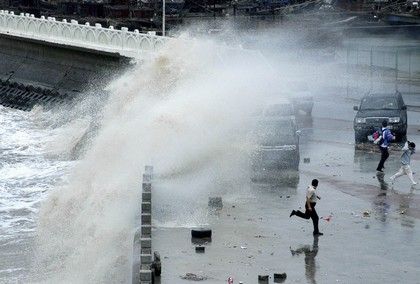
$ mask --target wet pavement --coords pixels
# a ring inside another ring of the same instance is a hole
[[[228,277],[232,277],[235,283],[257,283],[258,275],[270,275],[269,283],[274,283],[273,273],[287,273],[286,283],[420,283],[418,276],[420,241],[420,186],[412,188],[407,177],[400,177],[392,186],[388,181],[390,176],[398,170],[400,153],[393,150],[387,162],[384,176],[377,176],[375,169],[381,155],[375,151],[365,151],[355,150],[352,123],[354,113],[352,109],[353,103],[344,97],[325,95],[315,97],[313,117],[301,123],[302,134],[300,146],[301,160],[298,176],[291,180],[280,175],[274,180],[253,183],[247,179],[232,183],[223,191],[212,193],[223,197],[223,209],[219,211],[208,211],[207,204],[209,194],[187,194],[176,199],[169,193],[171,185],[159,182],[154,189],[154,212],[153,249],[160,252],[162,259],[162,283],[188,283],[192,281],[182,279],[188,272],[203,278],[202,283],[227,283]],[[317,211],[320,217],[320,230],[325,234],[317,238],[312,237],[312,222],[295,217],[289,218],[290,211],[304,206],[306,187],[313,177],[319,179],[319,194],[322,198],[317,205]],[[212,229],[213,237],[210,243],[205,244],[205,253],[196,253],[189,229],[200,224]],[[420,114],[409,111],[409,139],[420,145]],[[177,204],[177,222],[161,222],[171,213],[171,204]],[[420,167],[420,156],[414,156],[412,162],[413,171],[417,172]],[[310,163],[303,163],[304,158],[310,158]],[[419,182],[419,175],[415,173],[414,177]]]

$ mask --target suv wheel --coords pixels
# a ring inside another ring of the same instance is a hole
[[[405,142],[407,138],[406,137],[406,132],[402,133],[397,133],[396,136],[396,140],[394,141],[401,142]]]

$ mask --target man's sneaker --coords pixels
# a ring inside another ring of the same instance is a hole
[[[321,236],[324,234],[320,232],[314,232],[313,235],[316,236]]]
[[[291,212],[289,217],[291,217],[296,214],[296,211],[295,210],[291,210],[293,211]]]
[[[417,182],[412,182],[413,187],[415,185],[417,185]]]

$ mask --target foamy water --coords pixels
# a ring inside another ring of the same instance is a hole
[[[37,214],[41,200],[47,197],[47,192],[51,190],[58,184],[65,182],[66,176],[76,162],[45,156],[46,149],[45,144],[50,138],[54,127],[49,115],[36,109],[31,112],[24,112],[0,106],[0,122],[2,126],[0,130],[0,148],[1,152],[0,175],[0,282],[4,283],[22,281],[27,278],[29,263],[29,256],[35,234]]]

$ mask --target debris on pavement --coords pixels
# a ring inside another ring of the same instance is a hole
[[[363,213],[363,217],[370,217],[371,212],[367,210],[366,209]]]
[[[199,275],[192,273],[187,273],[183,276],[180,276],[181,279],[195,281],[200,281],[207,280],[208,278],[208,277],[200,275]]]
[[[333,216],[331,215],[329,215],[327,216],[319,218],[322,219],[328,222],[330,222],[330,221]]]

